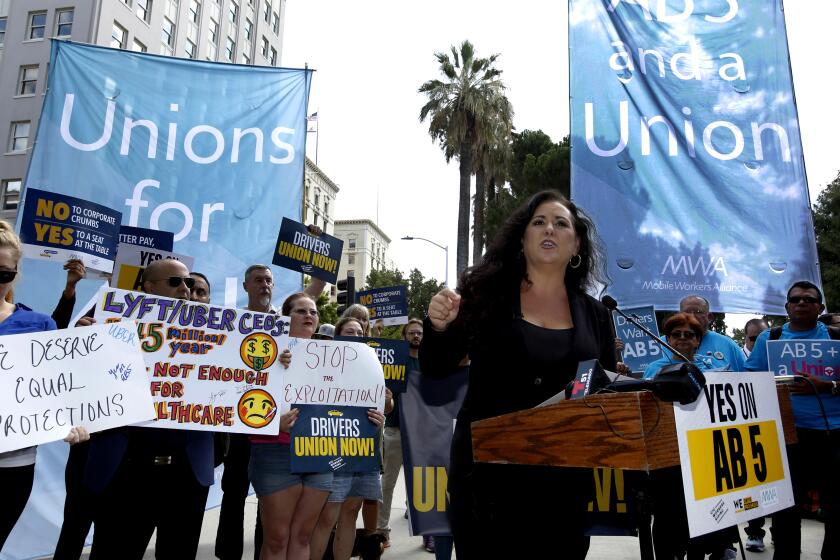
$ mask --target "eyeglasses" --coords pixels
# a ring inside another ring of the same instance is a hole
[[[696,333],[692,331],[672,331],[668,336],[674,338],[692,340],[696,338]]]
[[[318,317],[319,314],[317,310],[313,309],[309,310],[305,309],[296,309],[291,312],[298,315],[305,316],[310,315],[308,316]]]
[[[683,312],[692,314],[697,315],[704,315],[708,314],[708,311],[702,310],[686,310],[688,311],[683,311]]]
[[[14,280],[17,274],[16,270],[13,271],[3,270],[0,273],[0,284],[6,284]]]
[[[787,298],[787,302],[793,304],[803,303],[810,304],[816,304],[820,302],[818,298],[811,296],[792,296]]]
[[[179,287],[182,283],[185,284],[188,289],[192,289],[195,284],[195,279],[191,277],[172,276],[167,278],[160,278],[153,281],[157,281],[166,280],[167,284],[171,287],[175,288]]]

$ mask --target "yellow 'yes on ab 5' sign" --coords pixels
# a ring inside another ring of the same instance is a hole
[[[775,421],[771,421],[694,430],[687,432],[687,439],[690,452],[694,495],[695,499],[703,499],[728,493],[733,490],[748,489],[783,479],[785,475]]]
[[[686,405],[674,404],[674,412],[690,536],[695,537],[764,516],[793,505],[793,500],[778,401],[772,372],[708,372],[702,393],[695,402]]]

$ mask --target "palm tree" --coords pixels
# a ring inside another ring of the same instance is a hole
[[[499,55],[495,54],[487,58],[475,58],[474,47],[469,41],[464,41],[458,48],[451,46],[451,55],[440,52],[435,54],[444,80],[431,80],[424,83],[418,90],[429,98],[420,111],[420,122],[429,118],[429,132],[434,141],[439,142],[447,163],[455,156],[459,161],[460,182],[456,270],[458,276],[468,265],[469,249],[470,178],[474,172],[475,146],[492,145],[494,132],[500,121],[510,124],[513,112],[510,103],[504,93],[506,88],[500,78],[501,71],[493,66]]]
[[[509,120],[498,120],[492,132],[489,144],[476,144],[475,149],[474,161],[476,180],[476,193],[474,198],[473,219],[473,265],[480,264],[483,253],[483,249],[486,235],[484,226],[487,200],[495,198],[496,187],[503,184],[512,152],[512,130]]]

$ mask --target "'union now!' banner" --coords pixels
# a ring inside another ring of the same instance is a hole
[[[782,313],[787,286],[801,278],[819,283],[816,252],[786,38],[782,0],[660,0],[656,2],[624,2],[620,0],[571,0],[569,17],[571,61],[572,193],[574,200],[591,214],[607,247],[613,295],[621,302],[674,310],[682,296],[699,293],[709,300],[714,311]]]

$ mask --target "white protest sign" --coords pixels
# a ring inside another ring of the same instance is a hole
[[[120,325],[97,325],[90,327],[0,336],[0,453],[62,439],[67,436],[72,426],[84,426],[90,433],[152,419],[154,411],[148,389],[148,379],[138,339],[132,330],[127,330]]]
[[[155,260],[168,259],[175,259],[185,264],[192,271],[193,257],[143,246],[120,243],[118,246],[111,285],[117,288],[125,290],[142,290],[141,278],[145,267]]]
[[[694,537],[761,517],[794,505],[782,424],[773,374],[766,372],[739,373],[725,372],[705,372],[706,384],[704,391],[696,401],[688,405],[674,404],[674,409],[690,535]]]
[[[271,435],[278,435],[277,401],[283,382],[279,357],[280,350],[287,345],[288,318],[275,315],[209,305],[124,290],[110,288],[103,291],[94,316],[97,322],[135,320],[145,361],[149,369],[149,381],[157,419],[149,427]]]
[[[384,410],[385,384],[383,369],[374,350],[364,343],[323,340],[290,338],[288,344],[292,357],[290,367],[283,371],[283,388],[279,404],[282,412],[288,411],[292,404],[312,404],[362,406]]]

